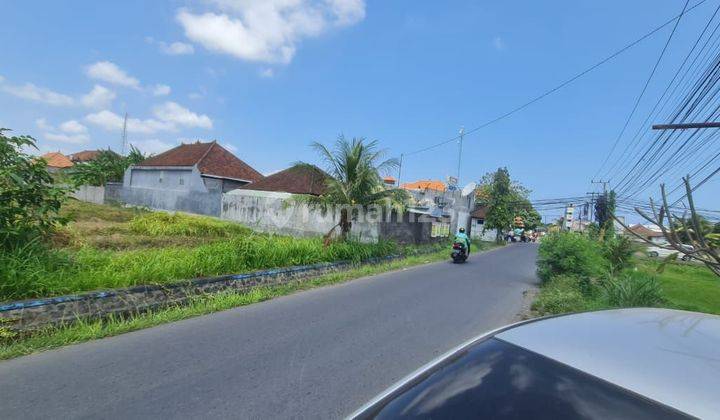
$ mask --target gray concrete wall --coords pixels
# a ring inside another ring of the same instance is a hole
[[[292,194],[286,193],[245,190],[236,190],[223,195],[221,214],[222,219],[235,221],[259,231],[300,236],[315,236],[324,235],[339,223],[340,210],[330,210],[325,213],[294,200]],[[435,240],[430,237],[432,221],[419,219],[406,213],[402,218],[395,213],[391,215],[381,209],[373,209],[366,211],[356,209],[353,213],[350,235],[353,239],[363,242],[376,242],[380,239],[394,240],[401,243],[427,243]]]
[[[178,167],[158,167],[132,166],[126,170],[123,185],[127,188],[138,188],[168,190],[179,191],[191,191],[208,192],[202,177],[196,166]]]
[[[223,194],[220,218],[235,221],[259,231],[300,236],[316,236],[326,234],[336,224],[340,217],[333,212],[323,213],[319,211],[310,209],[307,205],[294,202],[292,194],[279,192],[270,192],[247,190],[236,190]]]
[[[153,209],[172,211],[178,211],[220,217],[221,213],[220,209],[221,205],[222,193],[218,191],[214,192],[182,191],[165,190],[145,188],[127,187],[123,187],[120,193],[120,201],[130,205],[147,207]]]
[[[97,204],[104,204],[105,198],[105,187],[101,186],[95,186],[83,185],[69,195],[81,201]]]
[[[105,186],[104,204],[121,204],[122,202],[121,194],[123,186],[123,184],[121,183],[109,182]]]

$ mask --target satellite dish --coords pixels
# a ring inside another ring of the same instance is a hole
[[[462,196],[467,196],[474,192],[477,187],[477,185],[475,182],[471,182],[465,186],[462,190]]]

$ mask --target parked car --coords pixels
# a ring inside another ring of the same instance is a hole
[[[647,249],[647,256],[655,258],[665,258],[673,254],[677,254],[680,259],[684,261],[688,261],[692,258],[689,255],[682,254],[678,251],[670,249],[663,248],[658,246],[649,246]],[[683,249],[684,248],[690,251],[694,250],[694,247],[690,245],[683,245]]]
[[[362,419],[419,418],[446,419],[469,418],[507,419],[524,418],[542,419],[597,418],[659,419],[668,418],[717,418],[720,414],[720,374],[720,316],[675,310],[636,308],[574,314],[521,322],[483,335],[446,354],[392,387],[353,414],[352,418]]]

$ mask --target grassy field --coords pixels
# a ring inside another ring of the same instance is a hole
[[[679,309],[716,314],[720,315],[720,278],[702,265],[683,263],[678,262],[666,265],[663,271],[656,275],[661,285],[662,295],[665,301],[662,306]],[[639,269],[652,273],[656,273],[658,262],[650,260],[643,260],[639,265]]]
[[[336,242],[324,247],[321,238],[297,238],[256,233],[241,225],[207,217],[146,211],[113,206],[95,205],[71,200],[63,209],[63,214],[73,221],[59,230],[48,244],[32,244],[0,255],[0,301],[59,295],[101,289],[133,286],[140,284],[159,284],[190,278],[245,272],[269,268],[345,260],[357,261],[399,253],[405,251],[392,243],[364,244],[352,242]]]

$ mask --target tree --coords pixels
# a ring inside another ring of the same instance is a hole
[[[340,226],[342,238],[346,240],[351,228],[351,207],[356,206],[366,207],[377,204],[385,205],[406,203],[407,195],[405,191],[397,189],[384,189],[380,173],[388,173],[399,166],[399,162],[395,159],[382,160],[386,151],[377,149],[378,141],[367,141],[363,138],[354,138],[349,141],[341,134],[332,150],[316,141],[312,146],[326,163],[326,169],[330,177],[327,182],[327,188],[325,193],[317,197],[310,197],[306,200],[312,205],[326,209],[332,206],[340,206],[340,221],[336,227]]]
[[[56,186],[44,160],[35,158],[24,152],[22,148],[32,148],[37,149],[35,141],[31,136],[18,136],[8,137],[4,134],[10,130],[0,128],[0,247],[6,249],[26,243],[47,233],[64,220],[58,213],[67,193],[66,189]]]
[[[70,172],[70,178],[73,184],[77,186],[84,185],[103,186],[108,182],[122,182],[125,170],[130,166],[141,162],[146,159],[146,156],[131,144],[130,153],[124,157],[110,150],[101,151],[97,157],[93,160],[75,165]]]
[[[652,215],[647,214],[639,208],[635,209],[638,214],[649,222],[659,227],[668,244],[662,245],[652,242],[632,230],[615,216],[615,220],[629,232],[643,241],[655,246],[674,251],[703,263],[715,274],[720,276],[720,239],[716,233],[711,233],[712,225],[703,219],[697,212],[695,208],[689,176],[683,178],[690,215],[684,214],[679,216],[674,214],[669,206],[664,183],[660,185],[662,204],[658,207],[650,198],[650,207]],[[681,232],[685,234],[681,238]]]
[[[607,193],[607,192],[599,196],[595,204],[595,217],[601,231],[603,231],[605,237],[609,237],[614,234],[613,219],[615,214],[616,202],[616,194],[614,190]]]
[[[526,229],[534,229],[541,223],[541,218],[528,199],[529,190],[519,183],[511,180],[508,168],[500,168],[496,171],[488,173],[482,178],[477,194],[477,204],[487,206],[485,221],[486,228],[496,230],[496,241],[501,242],[503,230],[510,228],[516,216],[522,217]]]
[[[492,179],[487,188],[487,207],[485,221],[486,228],[492,229],[496,229],[496,240],[498,243],[502,241],[502,231],[510,226],[513,221],[514,215],[513,201],[515,197],[512,187],[509,172],[506,168],[500,168],[492,175]]]

